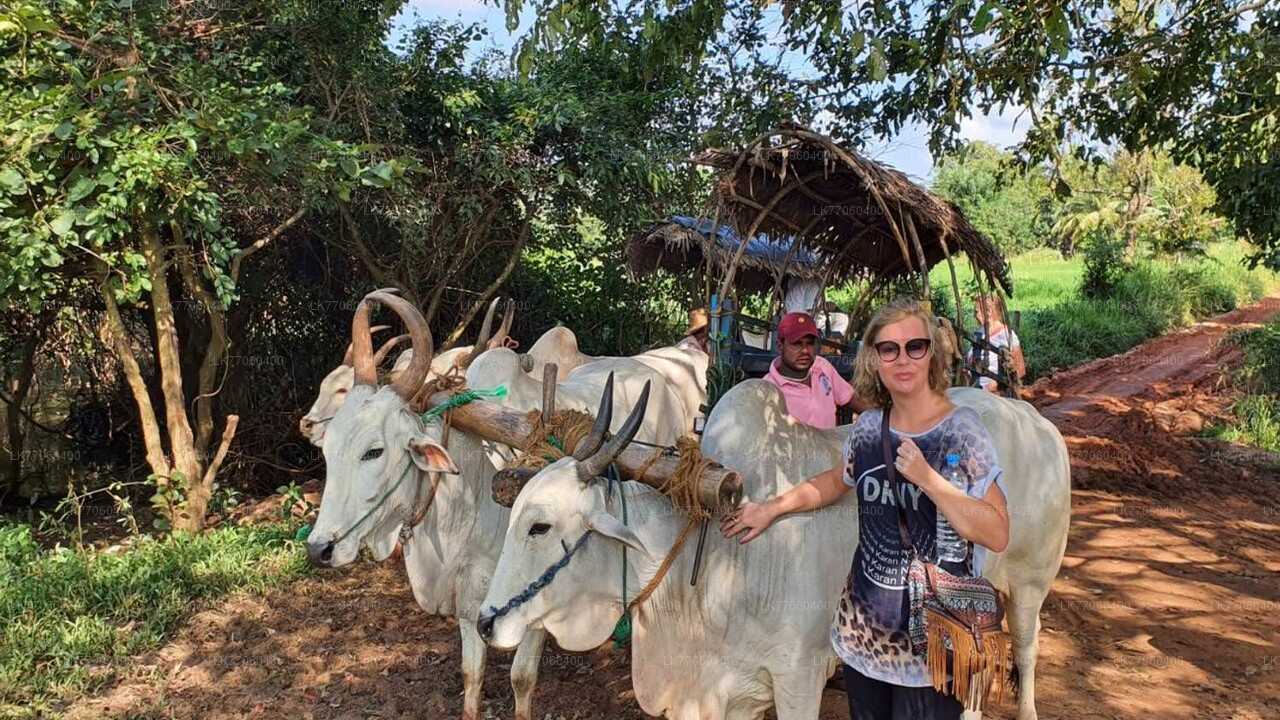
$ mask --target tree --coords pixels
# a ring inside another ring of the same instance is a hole
[[[977,229],[989,236],[1005,254],[1016,254],[1045,244],[1050,237],[1054,211],[1057,203],[1049,186],[1047,173],[1041,167],[1022,168],[1011,153],[1004,152],[986,143],[976,142],[965,146],[955,153],[940,158],[931,186],[933,191],[957,204]]]
[[[0,295],[38,309],[68,288],[87,287],[98,296],[105,314],[104,339],[121,364],[137,408],[149,466],[157,484],[157,503],[176,529],[201,529],[213,482],[235,430],[237,417],[226,417],[216,451],[214,401],[230,342],[224,321],[246,261],[284,235],[326,198],[348,198],[360,186],[389,187],[411,168],[400,159],[350,144],[328,132],[314,110],[296,101],[297,90],[271,74],[271,44],[285,40],[277,22],[289,14],[289,4],[255,3],[200,8],[191,3],[129,2],[106,3],[69,1],[57,3],[13,2],[0,14],[0,122],[6,129],[0,184]],[[195,387],[183,383],[179,308],[192,308],[207,324]],[[129,334],[125,314],[133,307],[148,316],[152,342],[143,344]],[[138,352],[149,345],[155,356],[150,361]],[[155,372],[150,381],[143,368],[154,363]]]
[[[1280,267],[1280,122],[1280,95],[1273,82],[1280,65],[1280,5],[1270,0],[1054,0],[1014,3],[991,0],[876,0],[851,4],[826,0],[780,0],[781,30],[788,50],[805,54],[818,72],[801,86],[823,101],[839,132],[853,139],[869,133],[891,137],[912,121],[928,126],[935,156],[955,146],[962,120],[976,113],[1022,107],[1031,119],[1030,131],[1018,150],[1025,164],[1061,160],[1069,137],[1083,137],[1099,144],[1075,146],[1085,156],[1099,147],[1117,146],[1133,152],[1167,143],[1174,159],[1200,169],[1218,193],[1219,210],[1234,222],[1238,233],[1253,237],[1263,248],[1252,260]],[[525,5],[537,7],[539,16],[517,49],[518,62],[535,49],[594,39],[603,18],[622,13],[661,40],[651,57],[653,63],[693,68],[702,62],[708,45],[726,33],[725,18],[755,0],[645,0],[618,11],[613,3],[581,3],[562,0],[493,0],[506,9],[512,25]]]

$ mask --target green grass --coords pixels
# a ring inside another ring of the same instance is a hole
[[[1254,446],[1280,454],[1280,319],[1274,319],[1261,328],[1236,333],[1228,337],[1228,341],[1240,346],[1243,356],[1240,368],[1235,372],[1235,382],[1246,394],[1235,404],[1234,411],[1235,419],[1231,424],[1210,428],[1207,434],[1227,441]]]
[[[1248,271],[1241,263],[1251,248],[1242,242],[1222,242],[1211,247],[1207,257],[1179,262],[1142,262],[1120,279],[1113,297],[1099,300],[1084,298],[1078,293],[1084,269],[1082,254],[1065,261],[1055,250],[1038,249],[1009,259],[1015,295],[1009,301],[1010,309],[1022,311],[1022,338],[1030,381],[1055,369],[1072,366],[1089,360],[1123,352],[1156,335],[1280,291],[1280,274],[1263,270]],[[951,280],[945,262],[931,270],[930,283],[943,283],[950,294]],[[963,292],[972,277],[967,263],[957,263],[957,277]],[[971,310],[964,320],[972,322]]]
[[[1280,399],[1270,395],[1247,395],[1237,402],[1234,408],[1235,421],[1230,424],[1211,427],[1206,433],[1207,436],[1235,443],[1256,447],[1275,453],[1280,453]]]
[[[118,555],[65,549],[41,551],[26,525],[0,525],[0,680],[0,717],[41,717],[55,712],[60,701],[92,690],[108,680],[115,662],[160,645],[183,617],[203,602],[239,591],[264,591],[306,574],[306,559],[293,539],[294,529],[286,526],[234,527],[219,528],[198,536],[182,534],[158,540],[146,539]]]

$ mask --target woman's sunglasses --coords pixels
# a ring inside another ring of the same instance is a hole
[[[881,361],[887,363],[897,360],[903,346],[895,341],[887,341],[875,342],[875,348]],[[905,349],[908,357],[912,359],[921,359],[927,354],[931,344],[931,340],[927,338],[915,338],[905,342]]]

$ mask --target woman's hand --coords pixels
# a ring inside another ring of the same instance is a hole
[[[777,516],[771,502],[761,503],[748,502],[725,516],[721,522],[721,529],[724,537],[729,538],[736,536],[744,531],[748,532],[738,541],[743,544],[752,540],[767,528]]]
[[[909,438],[904,437],[897,451],[897,456],[894,463],[897,473],[924,490],[936,479],[936,474],[916,444]]]

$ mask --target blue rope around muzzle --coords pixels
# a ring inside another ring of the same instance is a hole
[[[565,553],[561,559],[551,565],[541,576],[530,583],[523,591],[512,598],[500,608],[489,607],[490,622],[495,622],[502,617],[533,598],[537,593],[551,582],[559,571],[566,567],[572,557],[584,544],[591,532],[587,530],[570,548],[561,540]]]

